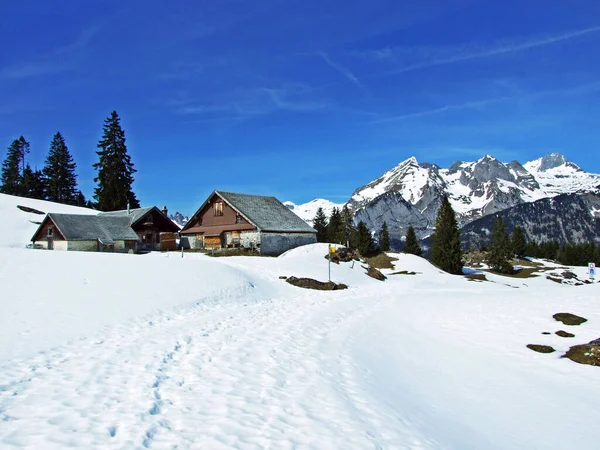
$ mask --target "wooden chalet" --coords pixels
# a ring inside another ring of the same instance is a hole
[[[96,215],[62,214],[48,213],[31,239],[34,245],[51,250],[99,251],[132,252],[159,250],[176,250],[176,240],[179,227],[168,218],[166,210],[162,211],[155,207],[109,212],[103,212]]]
[[[190,248],[230,248],[239,247],[259,250],[263,254],[278,255],[292,248],[316,242],[316,231],[297,216],[278,200],[273,197],[214,191],[200,207],[180,232],[183,246]]]

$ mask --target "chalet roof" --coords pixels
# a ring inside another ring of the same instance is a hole
[[[112,211],[106,212],[101,212],[97,215],[102,216],[110,216],[129,217],[130,221],[129,224],[132,225],[139,221],[141,219],[149,212],[156,207],[148,207],[144,208],[129,209],[129,211],[125,210]]]
[[[214,192],[254,224],[262,231],[316,233],[316,231],[273,196],[263,196],[217,191]]]
[[[130,219],[126,216],[94,215],[61,214],[55,213],[49,213],[48,217],[52,220],[66,240],[74,241],[89,240],[99,240],[104,244],[113,244],[115,240],[132,240],[139,241],[139,237],[130,226]]]

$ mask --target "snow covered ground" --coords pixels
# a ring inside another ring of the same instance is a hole
[[[297,289],[278,278],[291,275],[327,279],[326,245],[318,244],[293,250],[278,258],[245,257],[211,258],[198,254],[119,255],[15,249],[6,241],[0,250],[0,448],[75,448],[163,448],[468,449],[596,449],[600,397],[599,368],[581,365],[559,357],[568,347],[600,337],[599,284],[575,287],[556,284],[542,277],[523,279],[489,276],[490,282],[476,282],[442,273],[420,258],[402,254],[384,283],[369,278],[359,263],[332,264],[332,279],[349,284],[349,290],[325,292]],[[578,327],[566,327],[551,318],[557,311],[583,315],[589,321]],[[524,347],[531,343],[552,345],[558,352],[540,355]],[[577,335],[572,340],[540,333],[566,329]],[[415,271],[416,275],[390,275],[402,270]]]

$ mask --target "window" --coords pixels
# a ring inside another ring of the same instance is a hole
[[[236,224],[241,224],[242,222],[242,216],[239,214],[237,214],[236,217]]]
[[[48,231],[47,236],[49,237],[53,237],[54,235],[54,230],[53,226],[49,226],[48,229]]]
[[[214,208],[215,216],[223,216],[223,202],[217,202],[214,204]]]

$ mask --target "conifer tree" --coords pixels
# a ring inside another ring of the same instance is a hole
[[[96,152],[100,161],[93,166],[99,173],[94,180],[98,185],[94,192],[94,197],[97,201],[96,206],[100,211],[108,211],[125,209],[128,205],[132,208],[139,208],[140,204],[131,188],[134,180],[133,175],[136,171],[130,157],[127,152],[125,134],[120,124],[120,119],[116,111],[112,111],[110,118],[105,119],[102,138],[96,146],[101,150]]]
[[[462,274],[462,253],[460,243],[460,236],[454,211],[446,195],[444,195],[440,208],[437,215],[435,231],[432,238],[431,256],[433,264],[445,271],[452,274]]]
[[[353,216],[346,204],[345,204],[342,209],[341,214],[342,224],[338,232],[337,241],[338,242],[348,247],[351,247],[351,243],[353,232],[354,234]]]
[[[30,144],[25,140],[23,136],[19,136],[21,137],[13,141],[8,149],[6,158],[3,162],[0,178],[1,184],[0,192],[12,195],[22,195],[22,175],[25,170],[25,155],[29,152]]]
[[[343,243],[338,240],[341,234],[340,230],[343,230],[343,225],[341,213],[337,207],[334,207],[331,213],[330,219],[327,228],[327,238],[328,242],[333,243]]]
[[[41,171],[37,170],[33,171],[29,163],[27,163],[24,170],[19,189],[20,190],[19,195],[30,198],[45,200],[45,180]]]
[[[499,215],[494,224],[487,258],[487,262],[491,269],[501,273],[512,274],[514,269],[510,262],[511,256],[512,248],[508,232],[506,230],[502,217]]]
[[[388,225],[386,221],[385,220],[380,231],[379,240],[379,247],[381,251],[385,252],[390,251],[390,237],[389,232]]]
[[[75,171],[76,165],[67,147],[64,139],[59,131],[54,136],[51,142],[49,152],[46,159],[43,171],[46,181],[46,196],[49,201],[73,205],[77,205],[77,181]]]
[[[356,251],[357,249],[362,256],[367,256],[373,253],[375,248],[374,242],[371,233],[364,222],[360,221],[357,226],[355,231],[356,239]]]
[[[327,232],[328,220],[323,210],[320,206],[316,213],[315,217],[313,221],[313,227],[317,232],[317,242],[327,242]]]
[[[415,255],[420,256],[422,255],[422,250],[418,242],[415,231],[413,226],[411,224],[407,231],[405,244],[403,248],[403,252],[406,253]]]
[[[516,226],[513,231],[511,236],[511,240],[512,250],[513,254],[520,258],[524,256],[525,254],[526,243],[524,234],[523,230],[520,226]]]

